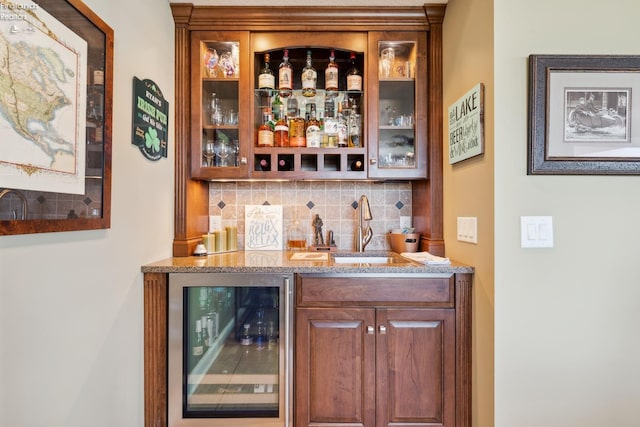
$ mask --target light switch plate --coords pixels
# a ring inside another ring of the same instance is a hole
[[[521,216],[521,248],[552,248],[554,245],[552,216]]]
[[[459,241],[477,244],[477,217],[457,217],[457,240]]]

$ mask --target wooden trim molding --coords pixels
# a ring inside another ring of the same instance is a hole
[[[168,329],[168,275],[164,273],[144,273],[144,387],[145,427],[167,427],[168,362],[167,339]]]

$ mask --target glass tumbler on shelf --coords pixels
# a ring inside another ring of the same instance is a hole
[[[382,50],[380,58],[380,77],[384,78],[388,78],[392,77],[392,71],[394,66],[395,58],[395,53],[394,48],[389,47]]]
[[[220,99],[217,97],[216,93],[212,93],[209,98],[210,116],[210,120],[212,125],[218,126],[224,124],[224,116],[222,107]]]

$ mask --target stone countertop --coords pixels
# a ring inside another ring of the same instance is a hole
[[[362,253],[346,252],[331,252],[327,258],[316,260],[301,260],[291,259],[294,255],[302,252],[282,251],[237,251],[233,252],[216,253],[204,256],[174,257],[142,266],[142,272],[147,273],[293,273],[330,273],[334,274],[355,273],[389,273],[393,274],[408,273],[437,274],[474,273],[474,268],[469,266],[452,261],[450,265],[432,265],[428,266],[402,257],[395,252],[379,251],[374,251]],[[336,263],[332,258],[336,256],[376,256],[393,257],[393,262],[389,264],[345,263]],[[327,254],[319,252],[306,252],[303,254]]]

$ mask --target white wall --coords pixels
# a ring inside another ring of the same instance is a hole
[[[599,427],[603,426],[634,427],[639,425],[637,405],[640,400],[640,344],[637,327],[640,322],[640,271],[637,267],[639,239],[640,177],[548,176],[527,176],[527,58],[529,54],[638,54],[638,22],[640,3],[630,0],[602,2],[578,0],[494,0],[495,20],[495,224],[495,256],[496,262],[495,305],[495,425],[499,427]],[[519,249],[519,219],[520,215],[552,215],[554,221],[555,247],[551,249]]]
[[[138,427],[143,425],[143,310],[141,265],[170,256],[173,233],[173,136],[169,141],[169,157],[156,162],[147,161],[131,142],[132,76],[155,80],[170,103],[170,134],[174,129],[173,115],[174,79],[173,21],[167,3],[154,0],[85,0],[86,4],[115,30],[112,213],[112,226],[110,230],[72,232],[0,237],[0,426],[41,427]]]

